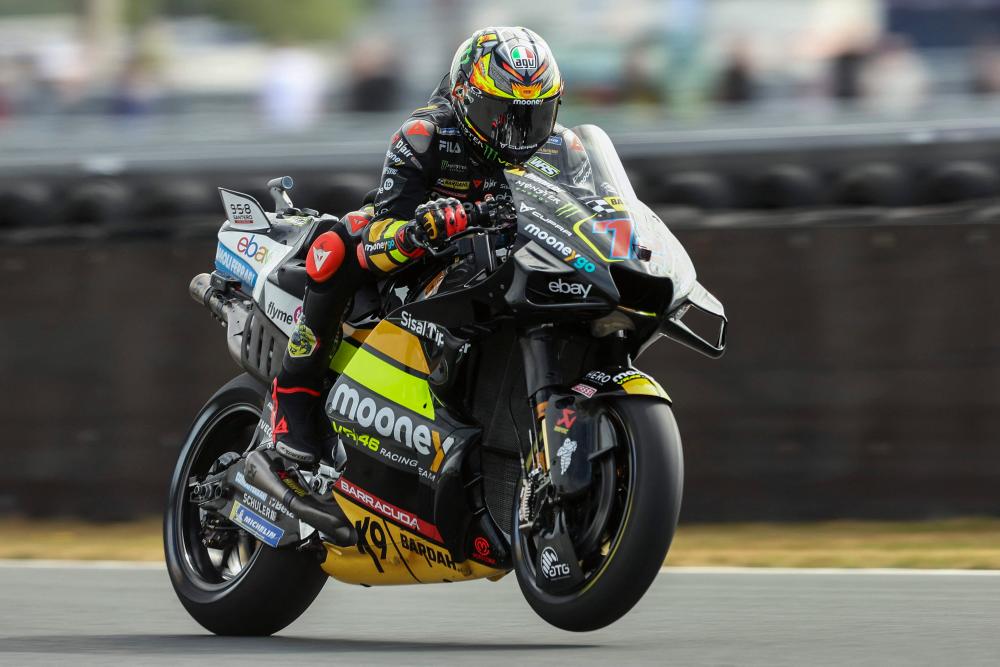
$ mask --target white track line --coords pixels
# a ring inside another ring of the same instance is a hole
[[[923,569],[883,568],[813,568],[706,566],[673,566],[661,568],[660,574],[738,574],[761,575],[888,575],[911,576],[1000,576],[1000,570]],[[152,561],[82,560],[0,559],[0,568],[11,569],[93,569],[113,570],[118,569],[143,570],[165,570],[165,563]]]
[[[61,560],[39,559],[0,559],[0,568],[15,569],[108,569],[159,570],[165,569],[165,562],[151,561],[88,560]]]
[[[713,566],[669,566],[661,568],[660,573],[697,574],[741,574],[764,575],[890,575],[913,576],[1000,576],[1000,570],[946,569],[867,568],[810,568]]]

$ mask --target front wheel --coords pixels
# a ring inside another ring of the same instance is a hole
[[[536,538],[521,531],[517,511],[514,515],[513,539],[515,568],[520,588],[531,607],[546,621],[566,631],[592,631],[613,623],[630,610],[644,594],[661,569],[678,523],[683,483],[683,460],[680,437],[670,406],[661,401],[639,397],[609,398],[598,413],[600,441],[595,450],[613,449],[601,466],[596,465],[592,491],[563,510],[578,555],[583,581],[573,590],[557,594],[544,591],[537,584],[536,565],[539,561]]]
[[[175,591],[182,605],[197,622],[214,634],[254,636],[270,635],[284,628],[305,611],[319,593],[327,579],[314,556],[288,549],[272,550],[228,522],[209,515],[188,500],[188,479],[193,476],[204,476],[226,454],[238,455],[248,447],[261,414],[266,389],[245,373],[231,381],[213,396],[198,415],[182,449],[172,478],[164,524],[164,543],[167,568]]]

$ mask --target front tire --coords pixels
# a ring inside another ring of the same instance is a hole
[[[237,636],[266,636],[281,630],[299,617],[310,605],[327,581],[327,576],[320,568],[315,556],[289,549],[271,549],[238,530],[232,550],[220,554],[204,545],[200,538],[204,516],[188,499],[188,479],[193,475],[205,475],[220,456],[228,452],[244,453],[260,418],[267,389],[246,373],[223,386],[208,402],[197,416],[179,456],[171,481],[164,521],[164,545],[167,566],[172,585],[180,601],[195,621],[214,634]]]
[[[683,484],[683,459],[679,432],[671,409],[666,402],[640,397],[623,397],[606,400],[605,410],[617,433],[616,475],[628,475],[626,499],[617,514],[616,527],[609,535],[603,549],[607,551],[601,563],[578,590],[557,595],[541,590],[536,583],[533,560],[527,537],[520,534],[516,511],[513,530],[514,560],[519,585],[528,603],[544,620],[561,629],[580,632],[596,630],[611,624],[628,612],[646,592],[661,568],[675,533],[679,515]]]

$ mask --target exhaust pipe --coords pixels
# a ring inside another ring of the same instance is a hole
[[[193,299],[203,305],[207,305],[207,300],[212,290],[211,277],[208,273],[202,273],[195,276],[191,281],[189,288],[189,293]]]
[[[245,326],[250,315],[249,307],[250,303],[228,295],[213,284],[213,280],[210,274],[203,273],[195,276],[189,286],[189,293],[193,300],[207,308],[227,329],[227,346],[232,357],[238,365],[242,366],[242,345]]]
[[[212,314],[224,324],[228,324],[231,302],[223,298],[222,293],[212,285],[212,277],[206,273],[200,273],[193,278],[189,286],[189,294],[196,302],[208,308]]]
[[[281,501],[295,517],[311,525],[325,535],[335,544],[342,547],[353,546],[358,543],[358,536],[354,527],[335,502],[324,505],[313,497],[290,476],[282,470],[274,459],[269,458],[265,452],[259,450],[250,453],[246,459],[244,471],[247,481],[263,490]]]

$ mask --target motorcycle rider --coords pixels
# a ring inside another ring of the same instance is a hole
[[[333,229],[317,237],[307,253],[308,282],[302,312],[272,388],[272,435],[276,450],[287,463],[309,468],[336,445],[335,437],[320,400],[329,360],[339,344],[343,321],[360,286],[414,263],[423,253],[420,242],[438,246],[467,227],[467,214],[462,205],[490,198],[511,198],[502,170],[524,165],[550,177],[560,173],[574,183],[590,178],[589,162],[577,136],[555,123],[564,86],[555,59],[546,43],[533,31],[518,27],[492,27],[477,31],[458,48],[449,71],[426,105],[414,111],[391,139],[373,206],[345,215]]]

